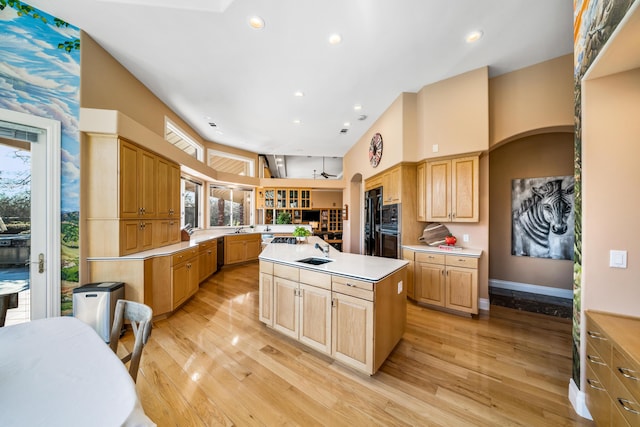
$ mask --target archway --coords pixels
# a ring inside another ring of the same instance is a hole
[[[360,173],[356,173],[351,179],[349,184],[350,186],[348,210],[349,210],[349,222],[350,228],[349,232],[350,248],[350,252],[362,254],[363,252],[363,229],[362,225],[364,220],[363,203],[364,194],[363,191],[363,178]]]

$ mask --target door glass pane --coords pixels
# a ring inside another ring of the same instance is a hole
[[[199,199],[200,197],[202,185],[190,180],[183,179],[183,225],[189,224],[194,228],[200,227],[199,219],[200,205]]]
[[[20,323],[30,321],[29,259],[30,255],[31,207],[31,154],[28,150],[28,143],[22,148],[0,144],[0,163],[3,167],[0,171],[0,294],[11,294],[9,305],[10,309],[7,311],[5,325]]]

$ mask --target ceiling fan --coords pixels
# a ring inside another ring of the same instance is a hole
[[[325,179],[329,179],[331,177],[337,177],[337,175],[327,173],[325,170],[325,158],[323,155],[322,162],[322,171],[320,174],[316,174],[316,170],[314,168],[314,174],[313,172],[314,179],[319,175],[325,178]]]

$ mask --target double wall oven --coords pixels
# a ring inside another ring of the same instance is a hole
[[[376,188],[365,193],[365,255],[379,256],[391,258],[398,258],[400,251],[400,222],[401,204],[382,205],[382,188]]]

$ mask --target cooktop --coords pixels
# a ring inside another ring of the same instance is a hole
[[[280,243],[293,244],[297,244],[297,238],[295,237],[287,237],[277,236],[279,237],[274,237],[271,241],[271,243]]]

